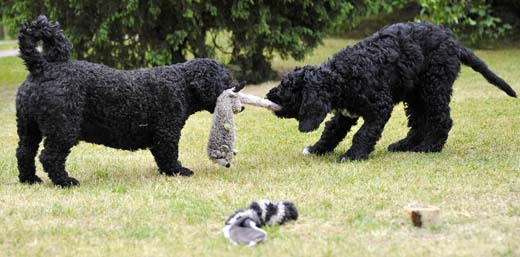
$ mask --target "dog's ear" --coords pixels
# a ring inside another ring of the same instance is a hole
[[[233,88],[233,92],[237,93],[244,88],[247,82],[245,81],[241,81],[243,82],[239,82],[241,83]]]
[[[302,102],[300,108],[298,117],[299,123],[299,131],[304,132],[310,132],[317,129],[331,109],[330,104],[323,99],[318,94],[316,90],[310,88],[302,91]]]

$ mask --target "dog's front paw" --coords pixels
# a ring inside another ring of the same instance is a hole
[[[411,151],[412,149],[412,147],[408,144],[407,140],[403,140],[396,142],[389,145],[388,147],[388,151],[393,152],[398,152]]]
[[[312,155],[310,154],[318,155],[322,155],[331,152],[332,150],[321,148],[323,147],[313,146],[308,146],[304,148],[302,152],[304,156],[305,155]]]
[[[194,173],[194,172],[187,168],[181,167],[177,170],[176,174],[183,176],[189,177],[193,175]]]
[[[352,161],[358,161],[367,160],[368,158],[368,154],[361,153],[357,153],[348,151],[347,153],[340,156],[339,161],[339,162]]]
[[[79,181],[72,177],[67,177],[65,178],[57,181],[53,181],[56,186],[65,187],[63,188],[67,187],[78,186],[80,184]]]
[[[32,176],[21,176],[19,177],[19,181],[24,184],[31,184],[29,185],[35,184],[39,184],[43,182],[39,177],[35,175],[30,175]]]

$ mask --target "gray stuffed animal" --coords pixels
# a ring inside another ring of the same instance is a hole
[[[231,166],[231,161],[236,152],[233,147],[236,134],[236,131],[234,118],[234,114],[242,112],[244,110],[237,93],[245,86],[245,82],[243,82],[236,86],[221,93],[217,100],[216,106],[213,114],[212,123],[207,149],[208,155],[211,160],[227,168]]]
[[[207,152],[210,159],[211,160],[227,168],[231,167],[231,161],[233,157],[237,153],[234,147],[234,142],[236,135],[236,130],[234,118],[234,114],[241,113],[245,108],[241,105],[244,103],[262,107],[275,111],[281,109],[281,107],[266,99],[262,99],[258,97],[238,92],[245,87],[246,82],[241,82],[240,84],[230,89],[226,90],[218,97],[212,119],[212,125],[207,147]]]

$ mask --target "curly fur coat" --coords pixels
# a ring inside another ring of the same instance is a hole
[[[42,15],[32,22],[24,23],[19,35],[19,43],[21,55],[30,73],[19,89],[16,98],[17,124],[19,139],[19,144],[16,155],[18,160],[19,178],[22,183],[37,183],[42,181],[35,173],[35,159],[40,141],[44,138],[44,148],[40,156],[40,162],[54,184],[62,186],[78,185],[78,181],[67,174],[65,167],[65,163],[72,147],[80,141],[84,141],[119,149],[132,150],[149,148],[162,174],[192,176],[192,171],[182,166],[178,160],[178,147],[181,131],[188,117],[193,113],[205,110],[213,113],[218,96],[225,90],[235,86],[229,74],[221,64],[210,59],[197,59],[176,65],[134,70],[118,70],[99,64],[69,60],[70,42],[65,36],[58,23],[49,21]],[[39,52],[35,47],[39,41],[43,41],[43,53]]]
[[[459,73],[461,63],[469,66],[481,74],[491,83],[511,96],[516,97],[515,91],[503,80],[496,75],[470,50],[462,45],[448,29],[426,23],[401,23],[386,27],[355,45],[342,50],[321,65],[298,68],[286,75],[278,86],[274,88],[267,94],[267,98],[273,102],[282,106],[282,110],[274,112],[278,116],[284,118],[296,118],[299,122],[299,131],[307,132],[317,129],[328,113],[333,111],[334,115],[326,124],[320,140],[313,145],[304,149],[305,154],[323,154],[333,151],[361,116],[365,122],[354,136],[351,148],[340,157],[340,161],[367,159],[380,137],[384,127],[390,117],[394,105],[404,101],[410,129],[405,138],[389,146],[389,151],[438,152],[442,150],[452,126],[449,103],[452,95],[452,86]]]

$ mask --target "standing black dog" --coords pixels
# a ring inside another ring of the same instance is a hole
[[[358,117],[363,117],[364,123],[354,137],[351,148],[340,157],[340,161],[367,159],[381,135],[384,127],[390,117],[394,105],[402,101],[405,102],[410,130],[407,137],[387,147],[392,151],[441,152],[452,126],[449,104],[452,92],[452,86],[460,70],[461,63],[469,66],[481,74],[490,82],[511,96],[516,97],[515,91],[505,82],[488,69],[485,63],[457,41],[451,31],[431,24],[421,23],[404,23],[389,26],[351,47],[347,47],[321,65],[298,68],[284,77],[280,85],[272,89],[267,95],[268,99],[282,106],[282,110],[275,112],[277,116],[284,118],[296,118],[299,122],[299,131],[308,132],[317,129],[328,113],[334,111],[334,117],[326,123],[325,129],[319,141],[304,149],[304,154],[323,154],[332,151],[344,138],[352,126],[356,124]]]
[[[103,65],[80,61],[69,61],[69,52],[71,44],[60,28],[58,23],[49,21],[43,15],[36,20],[23,25],[19,35],[19,43],[21,55],[30,73],[19,89],[16,100],[17,121],[18,135],[20,140],[16,155],[18,160],[19,178],[22,183],[38,183],[42,181],[35,173],[35,159],[40,141],[45,138],[43,151],[40,156],[40,162],[54,184],[62,186],[78,185],[78,181],[68,175],[65,169],[65,163],[72,147],[80,141],[84,141],[120,149],[131,150],[150,148],[161,173],[172,175],[178,174],[188,176],[194,174],[189,169],[182,167],[178,160],[178,146],[182,128],[190,115],[201,110],[213,112],[217,98],[223,91],[236,85],[222,65],[210,59],[197,59],[177,65],[127,71],[116,70]],[[37,41],[43,41],[43,54],[36,49]]]

